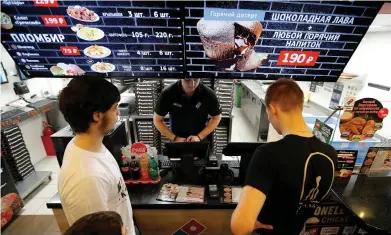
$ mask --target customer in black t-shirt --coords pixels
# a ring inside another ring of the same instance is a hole
[[[163,90],[157,103],[155,108],[154,119],[153,118],[154,124],[161,134],[167,137],[172,141],[181,142],[197,142],[204,139],[216,128],[220,121],[222,110],[216,95],[212,89],[200,83],[200,79],[181,79]],[[170,129],[164,122],[164,117],[168,112],[170,115]],[[208,123],[208,115],[212,116]]]
[[[241,198],[232,216],[231,223],[231,230],[235,235],[248,234],[255,230],[261,234],[296,235],[302,233],[304,225],[318,203],[325,199],[329,192],[333,183],[337,154],[333,147],[322,142],[313,136],[302,115],[304,95],[300,88],[293,80],[285,79],[280,79],[268,87],[265,99],[269,120],[277,132],[283,136],[281,140],[263,145],[255,151],[248,169]]]

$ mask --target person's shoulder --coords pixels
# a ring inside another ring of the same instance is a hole
[[[271,156],[275,153],[281,149],[282,141],[283,140],[279,140],[279,141],[270,142],[262,144],[257,148],[254,154],[256,155],[260,155]]]
[[[211,88],[207,86],[202,83],[200,83],[200,88],[203,94],[207,94],[205,95],[216,97],[215,91],[211,89]]]
[[[177,81],[177,82],[171,84],[166,87],[162,90],[162,92],[167,93],[179,92],[177,91],[180,90],[179,87],[180,84],[177,84],[181,81]]]
[[[317,151],[323,153],[328,156],[332,158],[332,159],[336,161],[338,156],[337,152],[334,147],[329,144],[323,142],[318,139],[317,138],[318,146],[316,150]]]

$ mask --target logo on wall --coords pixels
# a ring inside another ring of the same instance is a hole
[[[383,106],[378,100],[371,98],[364,98],[358,100],[353,103],[353,101],[348,104],[348,106],[342,115],[341,118],[339,127],[342,139],[347,139],[351,141],[357,142],[366,139],[373,138],[375,132],[383,127],[383,119],[388,116],[388,109],[383,107]]]

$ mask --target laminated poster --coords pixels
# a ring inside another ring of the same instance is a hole
[[[371,98],[365,98],[355,101],[353,105],[348,101],[349,104],[345,105],[345,110],[341,117],[340,122],[339,129],[341,134],[341,138],[356,142],[361,141],[365,139],[373,138],[376,131],[382,129],[383,125],[383,120],[388,114],[389,110],[382,105],[378,100]]]

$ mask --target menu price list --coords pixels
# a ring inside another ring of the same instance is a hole
[[[31,77],[50,77],[55,76],[64,77],[81,76],[86,75],[108,77],[181,77],[183,73],[183,51],[182,22],[180,16],[180,9],[163,1],[69,1],[47,0],[21,1],[10,1],[4,0],[2,4],[1,22],[2,32],[2,43],[19,66],[25,75]]]

